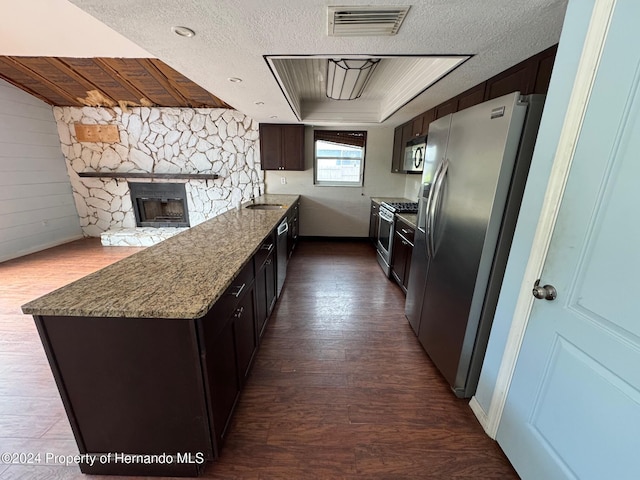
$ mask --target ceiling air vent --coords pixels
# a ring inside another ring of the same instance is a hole
[[[395,35],[398,31],[410,7],[408,6],[394,6],[390,7],[382,6],[348,6],[342,7],[336,6],[328,7],[328,36],[386,36]]]

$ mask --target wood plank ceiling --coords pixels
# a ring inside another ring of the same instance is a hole
[[[233,108],[158,59],[144,58],[85,58],[0,56],[0,78],[52,105],[59,106],[93,106],[112,107],[119,106],[125,110],[129,107],[139,106],[211,108]]]

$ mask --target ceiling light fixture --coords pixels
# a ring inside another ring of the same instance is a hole
[[[233,83],[238,83],[242,82],[242,79],[237,77],[231,77],[227,80]]]
[[[378,59],[328,59],[327,68],[327,86],[326,93],[327,97],[337,100],[352,100],[360,97],[374,70],[380,60]]]
[[[180,36],[188,38],[195,36],[195,31],[187,27],[181,26],[172,26],[171,28],[172,32]]]

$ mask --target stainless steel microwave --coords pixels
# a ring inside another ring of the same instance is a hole
[[[404,162],[404,170],[408,173],[420,173],[423,171],[426,148],[426,136],[422,136],[409,141],[405,149]]]

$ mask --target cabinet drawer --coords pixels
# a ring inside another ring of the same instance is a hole
[[[218,300],[210,312],[214,314],[217,319],[224,320],[230,317],[234,310],[238,305],[244,294],[249,291],[254,278],[254,267],[252,259],[241,271]]]
[[[273,231],[263,242],[258,250],[254,256],[255,267],[256,271],[260,270],[271,253],[275,248],[275,235]]]
[[[402,236],[412,244],[414,243],[414,237],[415,231],[414,227],[409,225],[409,224],[398,218],[396,222],[396,232]]]

